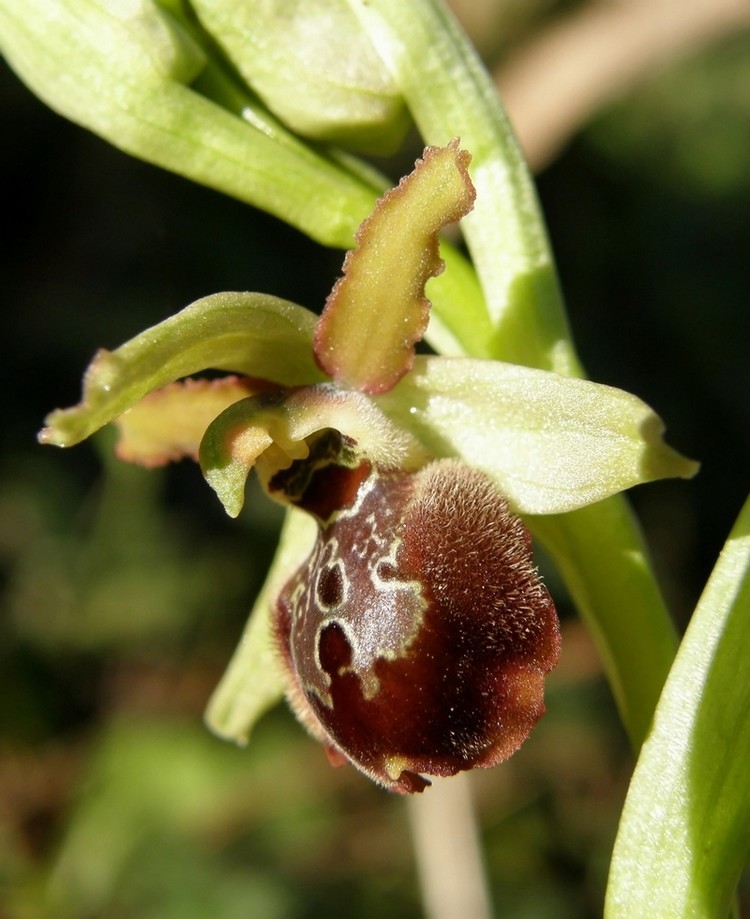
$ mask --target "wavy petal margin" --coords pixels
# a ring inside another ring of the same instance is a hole
[[[641,483],[667,477],[689,478],[697,472],[698,464],[681,456],[662,441],[663,422],[647,405],[633,395],[608,386],[515,365],[459,358],[417,357],[413,371],[391,391],[375,400],[389,417],[410,429],[435,456],[458,456],[490,475],[518,514],[555,514],[574,510]]]
[[[365,220],[356,234],[357,247],[346,255],[343,277],[334,286],[315,331],[314,346],[319,366],[344,387],[370,393],[385,393],[410,369],[414,359],[414,347],[427,329],[430,304],[424,295],[425,282],[445,269],[439,255],[438,232],[446,225],[455,222],[471,210],[476,195],[467,171],[471,156],[454,141],[444,147],[428,147],[412,172],[380,199],[372,215]]]
[[[217,379],[189,379],[171,384],[151,393],[122,415],[115,422],[120,434],[115,450],[119,459],[152,468],[185,458],[198,461],[200,443],[210,423],[226,408],[240,400],[267,390],[274,385],[251,378],[231,375]]]
[[[266,294],[226,292],[209,296],[197,301],[163,322],[143,332],[114,351],[100,350],[85,373],[81,403],[71,408],[52,412],[46,419],[46,426],[39,434],[40,443],[61,446],[71,446],[80,442],[133,406],[150,393],[182,378],[210,368],[245,374],[283,385],[301,385],[318,382],[323,378],[313,359],[311,347],[312,333],[317,317],[309,311],[293,303]]]

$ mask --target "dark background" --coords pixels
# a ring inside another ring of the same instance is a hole
[[[266,291],[319,309],[343,259],[264,214],[132,159],[46,109],[4,66],[0,78],[3,244],[2,456],[0,463],[0,885],[9,915],[198,917],[419,916],[420,904],[403,805],[349,770],[334,771],[282,707],[265,718],[246,752],[212,739],[201,723],[202,709],[233,648],[273,550],[279,513],[256,491],[239,521],[230,521],[192,463],[158,473],[123,467],[111,459],[107,434],[67,452],[36,446],[35,436],[47,411],[78,401],[82,371],[98,347],[116,345],[203,295],[233,288]],[[750,115],[747,37],[739,36],[668,70],[596,117],[538,179],[578,348],[591,378],[635,392],[664,416],[671,444],[703,463],[696,480],[643,486],[632,493],[676,620],[683,629],[746,493],[749,445]],[[494,898],[501,916],[598,916],[611,846],[632,762],[592,648],[561,596],[568,650],[563,671],[550,682],[549,713],[523,751],[507,765],[476,777],[475,788]],[[393,167],[393,178],[419,151],[416,142]]]

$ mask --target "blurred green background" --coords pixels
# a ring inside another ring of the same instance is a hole
[[[240,520],[230,521],[192,463],[153,473],[114,462],[109,435],[66,452],[36,446],[35,434],[48,410],[78,401],[81,372],[98,347],[112,347],[202,295],[255,288],[319,309],[339,270],[342,253],[327,251],[263,214],[129,158],[49,111],[3,65],[0,80],[4,289],[3,438],[0,478],[0,917],[258,917],[269,918],[422,916],[405,804],[347,768],[334,771],[282,706],[265,717],[245,751],[213,738],[202,724],[202,710],[233,649],[274,547],[281,514],[254,487]],[[695,481],[652,484],[633,493],[664,588],[682,629],[747,491],[750,447],[750,257],[750,35],[739,31],[656,72],[595,115],[538,178],[580,355],[593,379],[633,391],[664,416],[671,444],[704,464]],[[508,764],[474,776],[473,785],[497,915],[535,918],[600,916],[609,855],[633,761],[589,639],[578,624],[555,574],[539,559],[564,619],[564,661],[549,681],[548,713],[526,746]],[[486,52],[501,57],[572,4],[537,2],[520,18],[517,4],[506,4]],[[384,168],[395,178],[407,170],[420,150],[417,140]]]

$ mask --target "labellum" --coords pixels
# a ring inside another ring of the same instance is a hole
[[[334,765],[347,760],[388,789],[401,793],[421,792],[430,782],[421,775],[451,775],[470,768],[492,766],[508,757],[519,747],[543,712],[543,675],[555,666],[559,653],[559,628],[553,602],[533,567],[529,532],[484,474],[456,460],[437,460],[413,472],[380,468],[361,456],[338,434],[323,435],[310,457],[277,474],[269,485],[315,516],[320,530],[309,558],[282,590],[275,611],[274,634],[290,677],[289,699],[299,719],[327,748]]]

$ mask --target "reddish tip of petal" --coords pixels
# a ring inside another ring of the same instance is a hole
[[[330,765],[334,768],[339,768],[345,765],[350,761],[335,747],[330,745],[326,745],[325,750]]]
[[[398,778],[397,783],[400,787],[403,793],[422,793],[424,789],[430,786],[431,782],[422,776],[407,770],[403,770]]]

